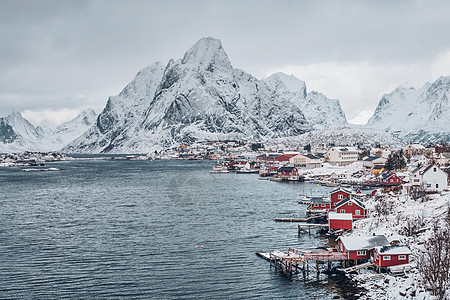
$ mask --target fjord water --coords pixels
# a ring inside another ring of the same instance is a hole
[[[314,234],[297,236],[296,223],[275,223],[272,219],[278,217],[304,217],[305,207],[296,203],[301,192],[324,192],[323,188],[308,183],[292,184],[258,180],[257,175],[231,174],[209,174],[214,162],[206,161],[107,160],[81,160],[53,163],[46,166],[61,169],[53,172],[24,172],[19,168],[0,168],[0,298],[32,298],[43,299],[66,298],[113,299],[120,298],[165,299],[329,299],[335,296],[350,297],[341,276],[311,275],[305,281],[302,275],[290,277],[269,267],[268,263],[254,254],[258,251],[286,250],[290,247],[313,249],[327,245],[327,238]]]

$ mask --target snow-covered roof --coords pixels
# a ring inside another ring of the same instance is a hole
[[[355,236],[339,237],[344,246],[347,251],[368,250],[378,247],[386,246],[390,245],[388,241],[384,235],[375,235],[373,236]]]
[[[384,246],[380,247],[377,247],[375,248],[377,252],[378,253],[382,255],[404,254],[410,254],[412,253],[410,249],[408,247],[404,246]]]
[[[345,213],[329,212],[328,217],[329,220],[353,220],[352,214],[350,213]]]
[[[383,157],[375,156],[370,156],[365,159],[363,160],[368,162],[373,161],[381,158]]]
[[[318,197],[312,197],[311,199],[311,203],[314,204],[328,204],[332,202],[327,198],[319,197]]]
[[[334,147],[334,149],[340,152],[357,152],[358,150],[354,147]]]

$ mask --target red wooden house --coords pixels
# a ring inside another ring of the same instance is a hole
[[[352,191],[349,190],[341,187],[339,187],[331,191],[330,196],[331,202],[333,206],[334,208],[336,204],[346,198],[352,194]]]
[[[388,267],[401,265],[409,263],[409,257],[411,254],[410,248],[403,246],[385,246],[381,247],[376,247],[373,252],[373,261],[377,267]]]
[[[298,169],[294,167],[279,167],[277,171],[277,176],[282,178],[285,177],[289,177],[298,176]]]
[[[382,184],[387,185],[401,185],[402,183],[402,179],[395,174],[394,172],[390,172],[386,171],[387,172],[382,173],[380,180]]]
[[[330,230],[349,229],[351,230],[353,227],[353,218],[351,213],[341,213],[331,212],[331,210],[328,214],[328,222],[329,228]]]
[[[367,260],[371,258],[371,252],[374,248],[379,247],[388,246],[390,245],[388,241],[384,235],[376,235],[372,236],[348,236],[344,237],[342,236],[337,239],[338,245],[337,243],[338,251],[347,255],[347,259],[352,260]]]
[[[353,217],[353,219],[365,218],[367,214],[364,203],[359,199],[353,196],[348,196],[348,197],[341,201],[335,204],[335,211],[338,213],[351,213]]]

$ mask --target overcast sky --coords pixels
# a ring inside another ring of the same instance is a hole
[[[316,90],[331,98],[339,99],[348,119],[357,123],[364,123],[372,113],[381,97],[404,82],[418,88],[428,81],[433,81],[442,75],[450,75],[450,1],[296,1],[231,0],[151,1],[110,1],[55,0],[11,1],[0,0],[0,116],[5,116],[13,110],[19,111],[36,125],[43,122],[53,126],[74,117],[85,108],[92,107],[98,113],[104,108],[108,96],[118,94],[139,70],[155,61],[167,63],[170,58],[179,59],[200,38],[210,36],[220,39],[234,67],[242,69],[260,79],[277,71],[293,74],[306,82],[308,90]]]

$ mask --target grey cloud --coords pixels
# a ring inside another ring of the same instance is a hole
[[[304,65],[323,62],[360,61],[368,60],[374,63],[407,63],[428,62],[440,52],[450,47],[450,41],[447,37],[450,20],[446,15],[450,8],[450,1],[273,1],[262,0],[200,1],[149,1],[49,0],[31,1],[16,0],[0,2],[0,69],[0,100],[11,94],[17,95],[17,107],[36,107],[31,100],[33,95],[41,95],[40,106],[47,107],[70,105],[66,96],[57,101],[58,95],[98,95],[109,89],[111,95],[117,94],[134,76],[141,68],[157,60],[166,62],[171,58],[181,58],[185,51],[201,37],[212,36],[221,39],[233,65],[260,77],[265,70],[287,65]],[[11,105],[1,105],[0,116],[8,113]],[[108,99],[96,99],[96,106]]]

